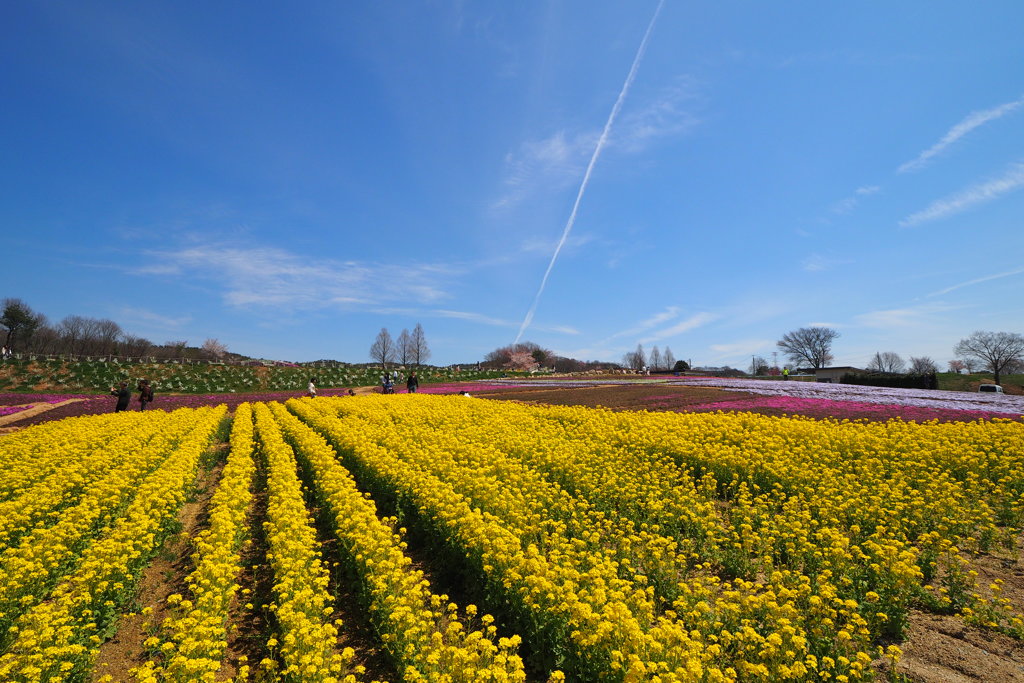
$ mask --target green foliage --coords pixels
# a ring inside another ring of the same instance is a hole
[[[942,390],[959,391],[974,391],[979,381],[991,382],[993,378],[990,373],[972,374],[947,373],[937,373],[938,388]],[[1000,378],[1003,389],[1014,387],[1024,390],[1024,374],[1003,374]]]
[[[839,381],[844,384],[921,389],[937,389],[939,385],[935,374],[873,373],[845,373]]]
[[[11,360],[0,368],[6,371],[0,378],[0,388],[11,391],[33,391],[43,385],[46,392],[106,392],[120,381],[127,381],[133,389],[140,378],[148,378],[154,385],[157,393],[246,393],[273,391],[302,391],[307,387],[310,377],[315,377],[319,388],[373,386],[378,385],[381,369],[372,366],[304,367],[222,365],[218,364],[134,363],[117,360],[66,361],[50,359],[33,359]],[[502,371],[483,371],[422,367],[417,372],[422,384],[501,377]]]

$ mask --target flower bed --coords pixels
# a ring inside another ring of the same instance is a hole
[[[75,398],[95,398],[95,395],[73,394],[46,394],[24,393],[0,393],[0,406],[13,406],[37,403],[47,403],[52,404],[61,403],[67,400]]]
[[[854,419],[863,418],[886,420],[896,418],[921,422],[930,420],[957,421],[995,418],[1007,418],[1007,413],[973,410],[922,407],[853,401],[840,401],[828,399],[802,398],[783,396],[764,396],[759,398],[731,401],[723,401],[687,407],[691,412],[736,411],[747,411],[773,415],[801,415],[817,418],[837,417]]]
[[[717,387],[729,391],[739,391],[767,396],[780,396],[805,399],[823,399],[840,402],[853,402],[960,411],[978,411],[988,413],[997,413],[1003,416],[1018,416],[1024,414],[1024,397],[990,394],[878,387],[856,385],[715,378],[686,378],[669,383],[676,385]]]
[[[4,406],[0,405],[0,417],[11,415],[28,409],[30,406]]]

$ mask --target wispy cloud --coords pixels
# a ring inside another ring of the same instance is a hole
[[[576,131],[561,129],[543,138],[525,141],[514,151],[508,153],[505,158],[505,175],[502,194],[491,206],[495,209],[506,209],[516,205],[539,192],[553,190],[564,190],[578,182],[585,170],[595,147],[602,136],[602,131],[595,129]],[[701,123],[693,109],[700,98],[695,81],[687,77],[680,77],[652,97],[621,117],[615,131],[607,137],[605,147],[626,154],[639,154],[660,141],[687,135]]]
[[[522,242],[520,246],[521,251],[528,254],[541,253],[548,256],[557,245],[557,240],[551,240],[533,239]],[[593,235],[583,235],[577,234],[572,236],[566,241],[565,248],[577,248],[585,245],[595,240]]]
[[[843,199],[835,203],[831,208],[832,213],[843,215],[852,212],[859,204],[862,197],[868,196],[879,192],[881,188],[878,186],[865,186],[856,189],[854,195]]]
[[[336,307],[375,306],[391,303],[432,303],[448,298],[447,286],[457,271],[449,266],[431,264],[387,264],[309,259],[279,248],[267,247],[244,248],[220,245],[198,245],[174,251],[149,252],[152,262],[131,271],[135,274],[150,276],[175,275],[215,282],[223,287],[222,299],[228,306],[309,309]]]
[[[952,310],[956,307],[938,303],[933,303],[920,306],[873,311],[855,316],[855,320],[859,326],[887,329],[919,326],[930,320],[937,314]]]
[[[1001,196],[1024,186],[1024,163],[1017,162],[1011,165],[1007,172],[997,178],[974,185],[949,197],[935,201],[923,210],[910,215],[898,223],[902,227],[910,227],[931,221],[940,219],[965,210],[976,205],[993,201]]]
[[[729,359],[739,356],[750,356],[757,353],[765,353],[767,348],[769,350],[774,350],[775,346],[775,340],[759,339],[750,339],[724,344],[713,344],[709,348],[718,354],[713,360],[716,362],[725,359]]]
[[[956,290],[962,288],[994,280],[1017,275],[1024,274],[1024,268],[1021,268],[975,279],[964,282],[927,294],[927,297],[941,296]]]
[[[676,306],[669,306],[669,307],[628,328],[615,333],[606,338],[605,342],[620,338],[635,338],[654,327],[665,323],[677,317],[680,312],[680,308]]]
[[[801,266],[803,270],[810,272],[820,272],[829,270],[838,265],[851,262],[847,259],[838,259],[817,253],[813,253],[803,259]]]
[[[663,329],[650,334],[640,341],[643,343],[649,343],[673,337],[703,326],[708,324],[716,320],[720,317],[718,314],[706,312],[700,312],[689,317],[675,324]]]
[[[671,84],[660,91],[651,99],[643,103],[634,110],[624,114],[615,134],[609,139],[609,146],[631,154],[642,151],[658,140],[686,135],[700,125],[701,121],[694,111],[696,103],[700,100],[699,92],[695,79],[684,76],[678,78]]]
[[[519,149],[505,156],[506,171],[503,193],[492,206],[497,209],[507,208],[517,204],[541,189],[552,189],[563,190],[577,182],[586,166],[587,158],[600,134],[597,130],[573,134],[561,130],[544,139],[524,142]]]
[[[973,130],[987,123],[1000,118],[1012,112],[1024,104],[1024,96],[1018,99],[986,110],[974,112],[948,130],[944,136],[931,147],[923,151],[914,159],[903,164],[897,169],[901,173],[918,170],[926,165],[932,159],[958,140]]]
[[[158,314],[147,309],[134,307],[122,307],[119,312],[119,318],[128,323],[140,323],[150,325],[166,329],[177,329],[192,321],[192,317],[188,315],[178,317],[174,317]]]
[[[406,307],[379,307],[371,309],[371,312],[388,316],[398,315],[417,318],[443,318],[467,321],[488,326],[506,328],[517,328],[520,323],[513,321],[475,312],[444,309],[410,308]],[[577,335],[581,333],[578,329],[565,325],[550,325],[538,324],[533,327],[539,331],[571,335]]]

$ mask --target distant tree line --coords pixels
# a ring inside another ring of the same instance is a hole
[[[500,347],[486,354],[480,365],[484,369],[522,371],[546,370],[561,373],[596,371],[618,369],[619,364],[602,361],[586,361],[559,355],[531,341],[525,341]]]
[[[204,360],[245,359],[245,357],[229,353],[226,346],[216,339],[208,339],[199,347],[190,347],[187,341],[169,341],[158,345],[145,338],[127,333],[116,321],[71,314],[55,324],[51,324],[43,313],[37,312],[21,299],[9,298],[3,300],[0,316],[0,334],[3,338],[3,345],[14,352],[45,355],[147,357],[164,359],[185,358]]]
[[[627,353],[623,356],[623,365],[627,368],[639,372],[645,369],[652,371],[661,371],[680,370],[676,367],[677,362],[671,349],[667,347],[661,352],[657,346],[652,347],[651,352],[647,353],[639,342],[635,350]]]
[[[1024,336],[1018,333],[977,331],[955,344],[953,352],[959,358],[949,361],[949,371],[954,372],[981,370],[992,374],[996,385],[1000,383],[1002,375],[1024,372]],[[826,327],[808,327],[786,333],[776,344],[794,366],[818,369],[826,366],[833,360],[832,343],[840,335],[836,330]],[[887,374],[906,374],[916,376],[934,375],[939,369],[937,363],[928,356],[910,357],[909,367],[896,352],[875,352],[866,369],[874,373]],[[753,364],[757,370],[758,360],[756,356]]]

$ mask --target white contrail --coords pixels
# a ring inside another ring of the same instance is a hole
[[[607,141],[611,128],[637,72],[646,48],[647,43],[665,0],[660,0],[644,35],[624,84],[616,100],[592,155],[579,188],[572,210],[559,241],[546,270],[537,293],[515,339],[515,343],[519,342],[524,332],[530,325],[552,269],[573,227],[582,198],[589,182],[590,177],[597,160]]]

